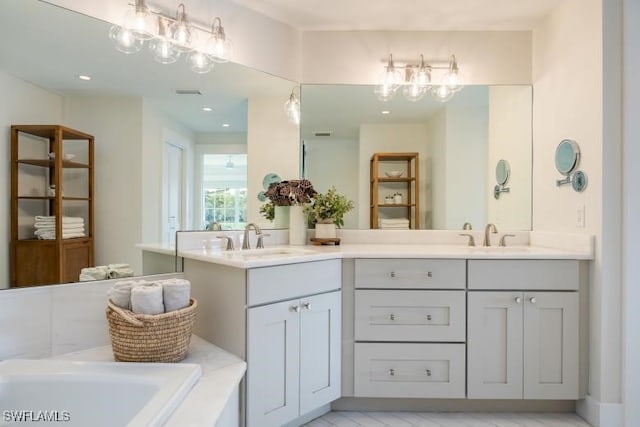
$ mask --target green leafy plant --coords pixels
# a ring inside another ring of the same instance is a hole
[[[259,212],[265,219],[269,221],[273,221],[275,217],[275,206],[273,202],[272,201],[268,201],[262,205],[259,210]]]
[[[353,202],[337,192],[336,188],[333,186],[325,193],[316,193],[313,198],[311,204],[305,206],[305,211],[307,215],[309,223],[334,223],[339,228],[344,225],[344,215],[354,208]]]

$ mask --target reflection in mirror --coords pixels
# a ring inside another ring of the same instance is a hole
[[[36,0],[5,0],[3,6],[12,13],[0,14],[0,90],[3,95],[3,113],[0,118],[4,131],[0,136],[7,153],[0,165],[0,171],[9,178],[9,125],[14,124],[62,124],[95,136],[95,265],[126,263],[131,265],[136,275],[175,270],[174,234],[176,230],[204,229],[213,222],[219,222],[223,228],[239,228],[252,217],[244,201],[253,188],[261,188],[266,169],[282,172],[276,161],[264,166],[264,172],[252,166],[250,152],[257,163],[265,163],[262,151],[269,149],[269,126],[279,117],[291,131],[282,107],[295,83],[236,64],[218,64],[208,75],[195,74],[181,61],[168,65],[157,64],[148,51],[129,56],[115,50],[108,35],[111,24]],[[0,270],[5,272],[0,288],[9,285],[9,244],[0,246]],[[0,229],[0,238],[9,243],[8,225]],[[9,201],[8,185],[0,189],[0,197]],[[2,217],[9,221],[9,207],[7,202]],[[90,75],[91,81],[77,79],[80,74]],[[255,179],[246,173],[255,169]],[[297,151],[297,132],[293,141]]]
[[[532,91],[530,86],[467,86],[447,103],[441,103],[426,97],[416,102],[409,102],[401,97],[385,102],[378,101],[370,85],[303,85],[301,91],[301,136],[303,147],[303,175],[312,181],[317,191],[325,191],[332,185],[356,203],[356,209],[345,216],[345,228],[369,229],[370,181],[369,163],[374,153],[384,152],[419,153],[420,227],[424,229],[460,229],[467,221],[476,229],[482,229],[486,223],[491,222],[506,230],[531,230],[532,112]],[[494,177],[493,165],[501,158],[509,159],[511,169],[509,197],[496,200],[493,195]],[[379,197],[387,196],[384,189]]]

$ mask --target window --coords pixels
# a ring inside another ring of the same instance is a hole
[[[219,154],[203,154],[202,202],[202,218],[205,228],[211,227],[216,222],[224,229],[242,229],[246,226],[247,204],[247,189],[246,154],[223,155]]]

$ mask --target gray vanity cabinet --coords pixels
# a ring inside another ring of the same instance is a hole
[[[575,261],[502,260],[498,261],[469,260],[469,287],[475,289],[468,291],[467,361],[467,398],[488,399],[535,399],[574,400],[580,398],[580,364],[579,351],[581,330],[580,325],[579,263]],[[526,290],[531,287],[538,289],[554,289],[548,291]],[[513,290],[495,291],[509,287]],[[558,277],[564,277],[563,281],[558,282]],[[488,291],[479,290],[480,285]]]

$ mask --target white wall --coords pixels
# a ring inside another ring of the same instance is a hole
[[[428,156],[427,147],[427,131],[426,124],[361,124],[360,129],[359,152],[359,195],[356,203],[360,206],[358,222],[358,229],[370,229],[370,213],[368,208],[370,204],[370,161],[373,154],[377,152],[417,152],[419,156],[419,171],[420,175],[419,184],[420,197],[427,183],[425,170],[426,160]],[[426,201],[421,196],[420,200],[419,213],[421,228],[424,227]],[[397,168],[401,169],[406,173],[406,164]],[[397,187],[389,187],[389,192],[393,192]],[[384,197],[385,192],[381,190],[381,196]]]
[[[594,425],[621,425],[604,421],[615,419],[621,397],[621,375],[620,262],[619,223],[619,181],[615,176],[619,167],[614,116],[618,113],[615,100],[616,72],[608,67],[615,66],[615,44],[605,40],[608,51],[603,50],[603,7],[610,7],[614,2],[605,4],[600,0],[564,0],[533,32],[534,132],[534,156],[533,224],[534,230],[569,231],[596,235],[596,257],[590,272],[590,371],[589,392],[591,399],[600,407],[593,409],[583,405],[581,410]],[[555,180],[561,177],[554,167],[554,154],[557,144],[564,138],[574,139],[580,146],[582,154],[580,168],[588,175],[589,185],[583,193],[574,192],[569,186],[555,187]],[[586,228],[576,228],[576,209],[585,206]],[[614,55],[608,63],[606,55]]]
[[[357,167],[359,160],[359,144],[357,140],[311,139],[305,139],[305,146],[307,158],[305,176],[312,182],[315,190],[324,193],[332,186],[335,186],[339,193],[343,194],[350,200],[354,202],[354,209],[345,215],[344,219],[345,223],[344,228],[349,229],[354,229],[358,228],[359,211],[365,211],[368,216],[368,204],[363,205],[359,203],[358,190],[359,168]]]
[[[283,180],[296,179],[300,176],[300,150],[299,127],[288,121],[283,109],[283,100],[279,98],[248,98],[248,120],[247,124],[248,184],[247,217],[249,222],[264,224],[266,220],[259,214],[259,209],[262,204],[257,198],[258,193],[263,190],[262,184],[264,176],[268,173],[277,173]]]
[[[430,228],[437,229],[444,229],[446,226],[446,218],[447,194],[446,190],[447,182],[447,164],[446,160],[447,152],[446,148],[447,126],[447,118],[446,109],[442,108],[433,116],[427,121],[428,139],[428,151],[427,168],[430,164],[431,173],[430,178],[430,183],[425,194],[427,214],[427,224],[430,218]]]
[[[531,193],[532,189],[531,180],[532,165],[531,148],[531,114],[532,92],[530,86],[512,87],[494,86],[489,88],[488,166],[486,195],[488,208],[488,221],[499,225],[502,230],[525,230],[531,228]],[[502,193],[499,199],[495,199],[493,195],[493,189],[496,184],[495,170],[497,163],[501,158],[509,162],[511,173],[506,186],[511,190],[507,193]]]
[[[479,84],[529,84],[531,80],[531,33],[526,31],[518,32],[445,32],[382,31],[378,32],[362,31],[338,31],[334,32],[312,31],[302,33],[301,58],[303,83],[329,83],[374,84],[384,66],[383,62],[391,52],[398,65],[404,61],[416,62],[423,53],[426,60],[434,65],[448,65],[450,54],[455,54],[466,83]],[[439,70],[434,70],[433,81],[439,81]]]
[[[95,136],[94,171],[95,182],[94,195],[94,232],[95,264],[102,265],[113,263],[131,263],[136,275],[142,274],[142,255],[140,250],[135,248],[135,244],[142,242],[142,172],[142,99],[135,97],[109,96],[75,96],[66,98],[65,109],[65,121],[69,126]]]
[[[0,218],[6,219],[0,227],[0,251],[0,289],[9,288],[9,253],[10,231],[10,161],[11,157],[10,140],[10,125],[15,124],[39,124],[43,123],[56,124],[63,124],[63,99],[60,95],[50,92],[0,71],[0,92],[2,96],[2,102],[0,102],[0,145],[2,152],[1,158],[6,160],[0,162],[0,180],[4,183],[0,188],[0,200],[4,201],[0,206]]]

